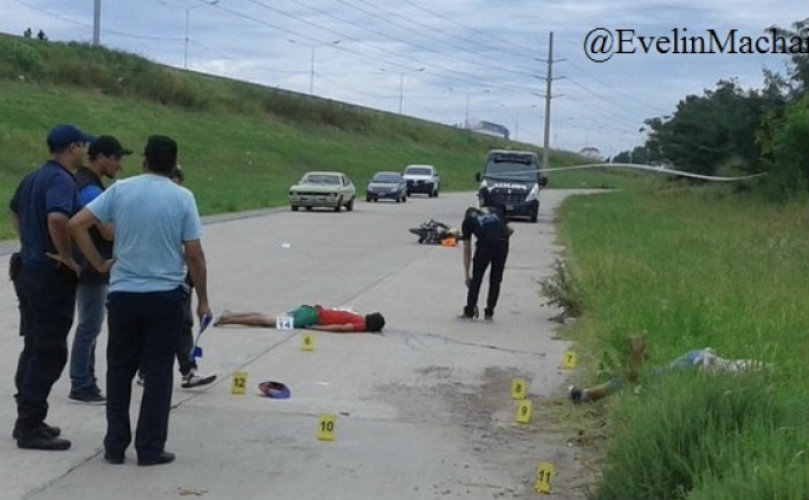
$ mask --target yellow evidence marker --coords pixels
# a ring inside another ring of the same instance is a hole
[[[319,417],[319,421],[316,439],[323,441],[333,441],[333,435],[336,423],[336,414],[321,414]]]
[[[537,467],[536,476],[534,487],[537,492],[549,494],[551,491],[551,482],[555,472],[553,464],[546,462],[540,462]]]
[[[517,411],[516,418],[517,423],[527,424],[531,422],[532,408],[532,402],[529,400],[522,400],[519,404]]]
[[[246,393],[247,379],[248,373],[242,371],[238,371],[233,373],[231,390],[232,394],[240,395],[244,395]]]
[[[576,355],[575,351],[570,350],[565,353],[563,360],[563,368],[568,369],[573,369],[576,364]]]
[[[526,393],[526,384],[524,379],[520,378],[516,378],[512,380],[511,389],[511,395],[512,399],[519,400],[525,399]]]
[[[305,334],[302,338],[301,346],[301,350],[306,351],[313,351],[315,347],[315,337],[311,334]]]

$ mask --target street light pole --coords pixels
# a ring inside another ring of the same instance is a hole
[[[418,72],[422,72],[426,69],[423,67],[409,71],[399,72],[394,72],[399,74],[400,78],[400,85],[399,100],[398,113],[401,115],[403,112],[403,88],[404,76],[411,73]],[[384,68],[378,68],[383,72],[393,72]]]
[[[288,38],[287,41],[294,44],[298,45],[302,45],[310,48],[310,80],[309,91],[310,95],[314,95],[314,86],[315,64],[315,49],[319,47],[330,45],[338,45],[341,41],[340,39],[330,42],[326,43],[314,44],[308,44],[300,42],[294,39]]]
[[[470,129],[469,117],[470,103],[470,99],[471,93],[465,93],[466,101],[465,112],[464,129]],[[483,89],[480,95],[490,93],[490,89]],[[452,90],[452,88],[449,89]]]
[[[470,94],[466,92],[466,99],[465,114],[464,127],[465,129],[469,129],[469,110]]]
[[[184,49],[184,69],[187,69],[188,52],[189,36],[189,25],[190,11],[193,7],[186,7],[185,26]]]
[[[314,95],[313,89],[314,79],[315,50],[315,46],[311,46],[310,71],[310,82],[309,91],[310,95]]]
[[[400,73],[400,85],[399,106],[399,113],[401,116],[403,109],[403,89],[404,73]]]
[[[185,25],[184,48],[184,69],[188,69],[188,55],[189,35],[190,15],[190,11],[196,8],[205,7],[202,4],[185,7],[181,7],[162,0],[158,0],[159,3],[176,7],[185,8]],[[218,4],[220,0],[207,0],[204,2],[208,5],[213,6]]]

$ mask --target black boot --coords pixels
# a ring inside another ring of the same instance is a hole
[[[17,444],[19,448],[24,449],[55,450],[66,450],[70,448],[71,441],[53,436],[41,427],[33,431],[26,433],[22,433],[17,440]]]

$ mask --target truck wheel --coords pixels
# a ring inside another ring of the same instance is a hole
[[[342,209],[342,196],[338,201],[334,209],[335,212],[340,212]]]
[[[346,206],[346,210],[349,211],[353,211],[354,205],[354,198],[352,198],[348,203]]]
[[[536,223],[538,220],[538,211],[535,211],[530,214],[530,222],[532,223]]]
[[[299,206],[293,205],[291,205],[291,210],[293,211],[297,211],[299,210]]]

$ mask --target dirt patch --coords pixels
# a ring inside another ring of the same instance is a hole
[[[417,387],[400,384],[385,384],[377,388],[379,397],[395,405],[400,413],[400,418],[406,421],[448,425],[461,437],[459,441],[474,461],[484,464],[488,468],[502,471],[510,477],[500,485],[473,485],[460,480],[454,483],[451,493],[462,494],[471,486],[477,494],[484,491],[489,498],[536,498],[538,494],[532,489],[537,465],[540,461],[551,462],[557,471],[552,483],[552,493],[546,498],[584,499],[586,486],[592,483],[592,475],[582,473],[580,464],[585,450],[576,443],[576,431],[566,430],[559,408],[568,403],[562,397],[544,398],[529,394],[534,406],[532,420],[529,424],[517,424],[515,420],[518,403],[509,397],[510,382],[517,377],[524,378],[530,388],[533,376],[512,367],[489,366],[474,377],[470,377],[468,372],[459,373],[447,366],[429,366],[416,371],[424,377]],[[444,484],[436,493],[443,496],[451,494]]]

